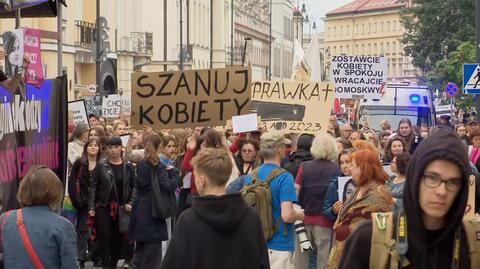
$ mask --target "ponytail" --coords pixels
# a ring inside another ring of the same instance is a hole
[[[148,161],[152,166],[154,166],[158,165],[159,161],[159,159],[157,151],[158,148],[161,143],[161,139],[159,135],[155,133],[152,133],[147,137],[145,145],[145,154],[144,160]]]

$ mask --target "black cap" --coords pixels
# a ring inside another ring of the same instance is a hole
[[[120,137],[114,136],[115,137],[110,137],[107,141],[107,146],[122,146],[122,141]]]

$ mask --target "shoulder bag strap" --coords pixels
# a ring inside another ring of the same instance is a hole
[[[23,221],[22,210],[23,209],[19,209],[18,211],[17,209],[17,225],[21,239],[23,243],[25,249],[29,257],[33,264],[36,269],[44,269],[44,267],[41,262],[34,249],[30,241]]]
[[[2,219],[1,225],[0,238],[0,249],[1,247],[3,236],[3,231],[6,219],[8,218],[8,215],[12,212],[10,211],[6,211]]]
[[[278,176],[284,172],[285,172],[285,170],[281,168],[276,168],[272,170],[265,180],[265,183],[268,185]]]
[[[386,269],[390,256],[390,250],[392,243],[394,246],[395,242],[392,238],[393,232],[393,213],[372,213],[372,234],[371,243],[370,260],[369,269]]]

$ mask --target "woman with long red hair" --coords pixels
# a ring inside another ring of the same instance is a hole
[[[352,154],[351,159],[351,171],[352,179],[357,187],[354,193],[344,203],[338,215],[333,229],[334,235],[334,240],[329,259],[327,268],[332,269],[336,269],[342,253],[346,239],[356,228],[361,223],[371,218],[371,213],[376,212],[384,212],[391,211],[393,203],[392,197],[385,184],[388,176],[383,169],[379,159],[378,153],[368,150],[361,150]]]

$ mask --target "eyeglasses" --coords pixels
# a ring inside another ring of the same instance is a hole
[[[242,152],[245,153],[251,153],[255,152],[255,150],[249,149],[242,149]]]
[[[447,190],[451,191],[452,192],[458,192],[462,188],[462,184],[460,179],[453,179],[445,180],[440,177],[441,176],[433,175],[423,175],[423,181],[427,187],[432,188],[436,188],[442,184],[443,183],[445,183]]]

